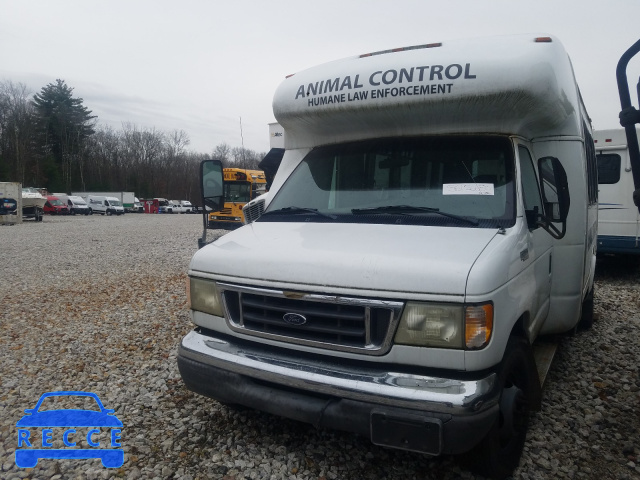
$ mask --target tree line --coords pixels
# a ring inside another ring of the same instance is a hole
[[[84,104],[83,99],[74,97],[73,90],[63,80],[58,79],[55,83],[50,83],[33,95],[26,85],[5,80],[0,82],[0,182],[19,182],[24,186],[45,188],[50,192],[95,191],[132,191],[140,198],[162,197],[189,200],[199,205],[199,165],[202,160],[212,158],[222,160],[224,166],[255,169],[265,154],[223,143],[216,146],[210,154],[198,153],[188,150],[190,142],[188,134],[182,130],[167,132],[149,128],[141,128],[132,123],[124,122],[119,130],[98,123],[98,119]]]

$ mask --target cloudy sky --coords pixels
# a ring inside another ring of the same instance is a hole
[[[34,93],[60,77],[98,118],[99,123],[119,129],[126,122],[163,131],[184,130],[191,138],[190,150],[208,154],[221,142],[262,152],[269,150],[268,123],[275,121],[271,106],[274,90],[287,75],[326,61],[377,50],[463,38],[520,33],[553,34],[560,39],[571,57],[582,94],[595,129],[618,128],[619,100],[614,72],[620,55],[640,38],[640,0],[330,0],[314,1],[292,0],[0,0],[0,81],[22,82]],[[634,92],[640,72],[640,56],[631,62],[628,75]]]

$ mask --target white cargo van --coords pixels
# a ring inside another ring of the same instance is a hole
[[[357,432],[379,445],[436,455],[470,452],[474,467],[488,476],[506,478],[518,464],[525,439],[529,411],[540,407],[541,386],[532,349],[539,335],[567,332],[591,325],[597,227],[597,169],[591,126],[566,52],[557,38],[526,35],[436,43],[364,54],[312,68],[286,78],[274,94],[274,116],[285,131],[285,152],[270,191],[258,200],[266,205],[261,217],[205,246],[193,256],[189,269],[189,304],[195,329],[182,339],[177,362],[187,388],[226,403],[243,405],[321,426]],[[203,202],[213,206],[220,201],[220,162],[206,161],[202,166]]]
[[[598,130],[593,132],[598,165],[599,202],[598,225],[598,253],[631,254],[640,254],[640,217],[638,209],[633,202],[634,183],[625,129],[615,129],[613,130]]]
[[[78,196],[71,195],[66,197],[66,201],[68,205],[69,210],[72,215],[79,214],[89,215],[91,212],[86,202],[82,197]]]
[[[119,199],[115,197],[99,196],[93,196],[89,195],[86,200],[90,210],[90,214],[97,213],[104,215],[121,215],[125,213],[122,204]]]

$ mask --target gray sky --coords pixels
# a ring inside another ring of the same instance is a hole
[[[571,56],[582,95],[596,129],[617,128],[620,109],[614,70],[622,53],[640,38],[640,0],[329,0],[313,1],[291,0],[179,0],[0,0],[0,79],[24,83],[34,92],[61,77],[101,122],[120,130],[123,122],[163,131],[184,130],[192,140],[188,149],[205,154],[224,141],[232,147],[242,146],[240,117],[245,147],[262,153],[269,149],[268,124],[274,121],[271,104],[274,91],[285,76],[317,64],[357,54],[396,47],[481,36],[524,33],[557,35]],[[630,63],[629,74],[633,100],[637,107],[635,88],[640,72],[640,55]]]

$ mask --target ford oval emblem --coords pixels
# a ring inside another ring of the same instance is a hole
[[[306,323],[307,321],[306,317],[302,315],[295,313],[287,313],[283,316],[283,320],[287,323],[293,325],[302,325]]]

